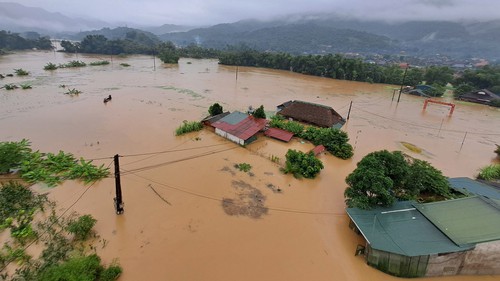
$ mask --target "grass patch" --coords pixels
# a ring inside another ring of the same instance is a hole
[[[240,164],[235,164],[235,168],[239,169],[241,171],[245,172],[249,172],[251,170],[252,166],[250,164],[246,163],[238,163]]]
[[[184,121],[182,125],[177,128],[175,132],[176,134],[176,136],[182,135],[190,132],[199,131],[202,129],[203,129],[203,125],[201,122],[195,121],[187,122],[189,121]]]
[[[25,84],[21,84],[20,87],[24,90],[28,89],[32,89],[32,85],[27,83],[23,83]]]
[[[121,66],[126,67],[130,67],[130,64],[126,63],[120,63]]]
[[[500,164],[491,164],[493,165],[486,166],[480,169],[480,171],[477,177],[478,179],[490,181],[496,180],[500,180]]]

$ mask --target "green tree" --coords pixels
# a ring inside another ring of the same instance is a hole
[[[426,82],[426,84],[431,85],[436,84],[441,86],[445,86],[449,83],[453,82],[453,75],[454,73],[452,69],[446,66],[431,66],[425,70],[424,79]]]
[[[454,90],[454,95],[455,97],[459,97],[464,94],[468,93],[475,90],[474,86],[470,85],[472,84],[465,83],[461,83],[463,84],[459,84]]]
[[[314,178],[324,167],[322,162],[317,158],[316,158],[312,152],[306,153],[299,151],[289,149],[286,155],[286,161],[284,171],[286,173],[291,173],[297,178],[303,177],[308,178]]]
[[[252,115],[256,118],[260,118],[265,119],[266,117],[266,113],[265,113],[263,105],[262,105],[254,111]]]
[[[415,199],[423,193],[434,195],[438,195],[445,198],[451,198],[449,183],[440,171],[431,166],[428,162],[412,158],[399,151],[390,152],[386,150],[369,153],[357,164],[357,168],[346,178],[347,187],[344,194],[348,206],[366,209],[378,206],[386,206],[390,205],[397,200],[404,200]]]
[[[223,113],[223,107],[218,103],[214,103],[209,107],[208,111],[210,115],[210,116],[214,116]]]
[[[396,199],[394,195],[390,192],[393,186],[393,181],[380,170],[368,167],[359,167],[346,178],[346,181],[349,186],[344,193],[345,201],[348,207],[355,207],[363,209],[369,209],[375,206],[389,206],[394,203]]]

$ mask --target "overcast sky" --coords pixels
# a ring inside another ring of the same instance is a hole
[[[78,0],[13,0],[13,2],[33,7],[40,7],[52,12],[59,12],[65,15],[72,16],[89,17],[106,21],[148,25],[174,24],[191,25],[207,25],[233,22],[244,19],[270,19],[275,17],[293,14],[314,13],[331,13],[365,19],[407,20],[457,20],[461,19],[470,20],[487,20],[500,19],[500,0],[248,0],[244,1],[240,0]]]

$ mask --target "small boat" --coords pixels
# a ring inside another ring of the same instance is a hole
[[[108,97],[104,98],[103,102],[106,103],[112,100],[112,98],[110,94]]]

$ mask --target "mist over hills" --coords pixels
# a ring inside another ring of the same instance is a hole
[[[341,17],[337,15],[295,15],[267,21],[255,20],[244,20],[232,23],[219,24],[207,27],[198,28],[168,24],[153,27],[141,26],[131,26],[127,28],[114,28],[118,26],[99,20],[93,20],[68,17],[59,13],[52,13],[40,8],[25,7],[21,4],[0,2],[0,28],[14,32],[35,31],[43,35],[48,35],[54,38],[63,38],[79,40],[89,34],[101,34],[111,39],[124,38],[127,32],[133,31],[142,33],[154,42],[162,41],[171,41],[180,46],[195,44],[205,47],[221,49],[231,45],[243,44],[262,51],[276,51],[297,54],[348,53],[377,54],[401,54],[417,56],[432,56],[440,54],[458,58],[480,57],[492,60],[500,60],[500,26],[500,20],[479,22],[425,21],[389,22],[378,20],[365,21],[357,19]]]

